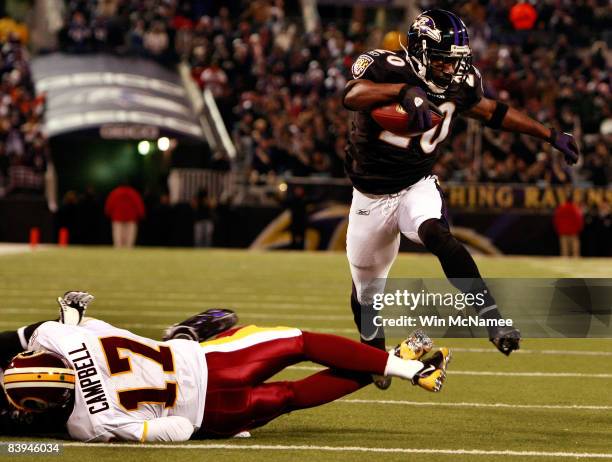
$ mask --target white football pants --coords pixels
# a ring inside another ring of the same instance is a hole
[[[398,253],[401,233],[414,242],[422,244],[418,234],[419,227],[425,220],[442,218],[444,214],[444,201],[436,176],[430,175],[423,178],[413,185],[395,194],[378,195],[364,194],[354,188],[347,233],[347,254],[353,281],[355,285],[358,299],[361,304],[371,304],[373,295],[384,290],[384,282]]]

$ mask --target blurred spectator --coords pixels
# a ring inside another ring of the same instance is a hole
[[[224,70],[219,67],[219,63],[215,59],[210,66],[205,68],[200,77],[201,84],[204,88],[208,88],[216,99],[221,99],[226,97],[229,90],[227,75]]]
[[[144,218],[145,213],[144,202],[139,192],[130,186],[124,184],[114,189],[109,195],[106,200],[105,207],[105,212],[112,222],[112,233],[114,246],[118,248],[122,247],[131,248],[135,244],[138,232],[138,222]]]
[[[93,186],[89,185],[80,199],[79,204],[79,217],[82,228],[82,240],[78,243],[89,244],[96,244],[102,241],[102,230],[104,229],[103,218],[104,216],[102,204]],[[73,240],[74,243],[78,242]]]
[[[585,218],[585,229],[583,235],[583,240],[586,256],[592,256],[607,257],[612,256],[612,211],[609,203],[603,201],[587,210]]]
[[[29,65],[29,55],[18,34],[14,31],[4,29],[5,38],[0,47],[0,195],[15,193],[27,193],[42,194],[44,184],[43,180],[49,155],[47,140],[42,129],[42,122],[45,106],[45,95],[35,96]]]
[[[89,51],[91,44],[92,31],[90,27],[86,22],[84,14],[79,11],[73,12],[73,14],[69,24],[68,23],[67,35],[71,43],[70,51],[78,53]]]
[[[211,200],[206,189],[201,189],[195,197],[193,198],[192,205],[195,214],[194,229],[194,243],[195,247],[211,247],[212,245],[214,229],[214,219],[213,215],[214,205]]]
[[[169,37],[162,22],[155,22],[149,30],[143,34],[143,48],[153,57],[158,57],[165,53],[169,45]]]
[[[289,193],[285,202],[291,216],[291,220],[289,228],[291,233],[291,249],[304,250],[308,216],[306,208],[307,204],[304,187],[299,186],[295,186]]]
[[[555,230],[559,238],[561,256],[568,257],[580,257],[580,241],[579,236],[582,231],[584,224],[583,216],[579,207],[569,199],[555,209],[554,216],[554,224]]]
[[[145,218],[142,223],[142,231],[139,242],[143,245],[162,246],[167,246],[171,245],[172,226],[174,225],[173,212],[170,202],[169,195],[165,192],[159,196],[148,191],[144,197],[146,211]]]
[[[612,177],[612,164],[609,149],[603,141],[599,141],[596,145],[594,151],[586,156],[584,163],[586,169],[589,173],[589,178],[593,185],[598,186],[606,186],[609,184]]]
[[[69,234],[69,240],[74,243],[80,243],[82,227],[80,219],[79,198],[76,191],[70,190],[65,193],[63,197],[61,206],[59,208],[55,217],[56,232],[59,233],[59,230],[63,228],[67,229]]]

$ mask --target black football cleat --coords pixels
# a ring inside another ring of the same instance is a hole
[[[517,328],[506,326],[508,327],[501,327],[491,334],[490,341],[496,346],[499,351],[507,356],[509,356],[511,352],[520,349],[520,343],[521,337],[520,332]]]
[[[173,325],[166,329],[163,336],[164,341],[175,339],[185,339],[199,342],[203,342],[233,327],[238,322],[238,318],[235,312],[229,309],[223,309],[213,308],[193,316],[179,323]]]

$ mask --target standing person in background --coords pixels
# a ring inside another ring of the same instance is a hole
[[[144,202],[139,192],[125,183],[112,190],[106,200],[105,207],[105,212],[112,222],[112,227],[113,245],[118,248],[122,247],[131,248],[135,245],[138,229],[138,222],[144,218],[145,213]]]
[[[554,224],[555,230],[559,237],[561,256],[568,257],[580,257],[580,241],[579,236],[582,231],[584,225],[583,214],[579,207],[573,201],[569,198],[555,210],[554,217]]]
[[[214,224],[213,213],[214,204],[210,198],[206,188],[202,188],[194,198],[192,204],[195,213],[194,234],[194,243],[195,247],[211,247],[213,242]]]
[[[301,250],[305,250],[305,238],[308,220],[307,207],[307,202],[305,196],[305,192],[304,188],[300,186],[297,186],[291,190],[289,196],[286,201],[286,204],[291,214],[291,221],[290,225],[291,237],[291,249]]]

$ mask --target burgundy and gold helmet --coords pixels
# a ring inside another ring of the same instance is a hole
[[[75,371],[63,357],[51,352],[42,350],[22,352],[14,357],[4,372],[3,387],[9,402],[19,410],[31,412],[42,412],[64,408],[73,404],[75,381]]]

